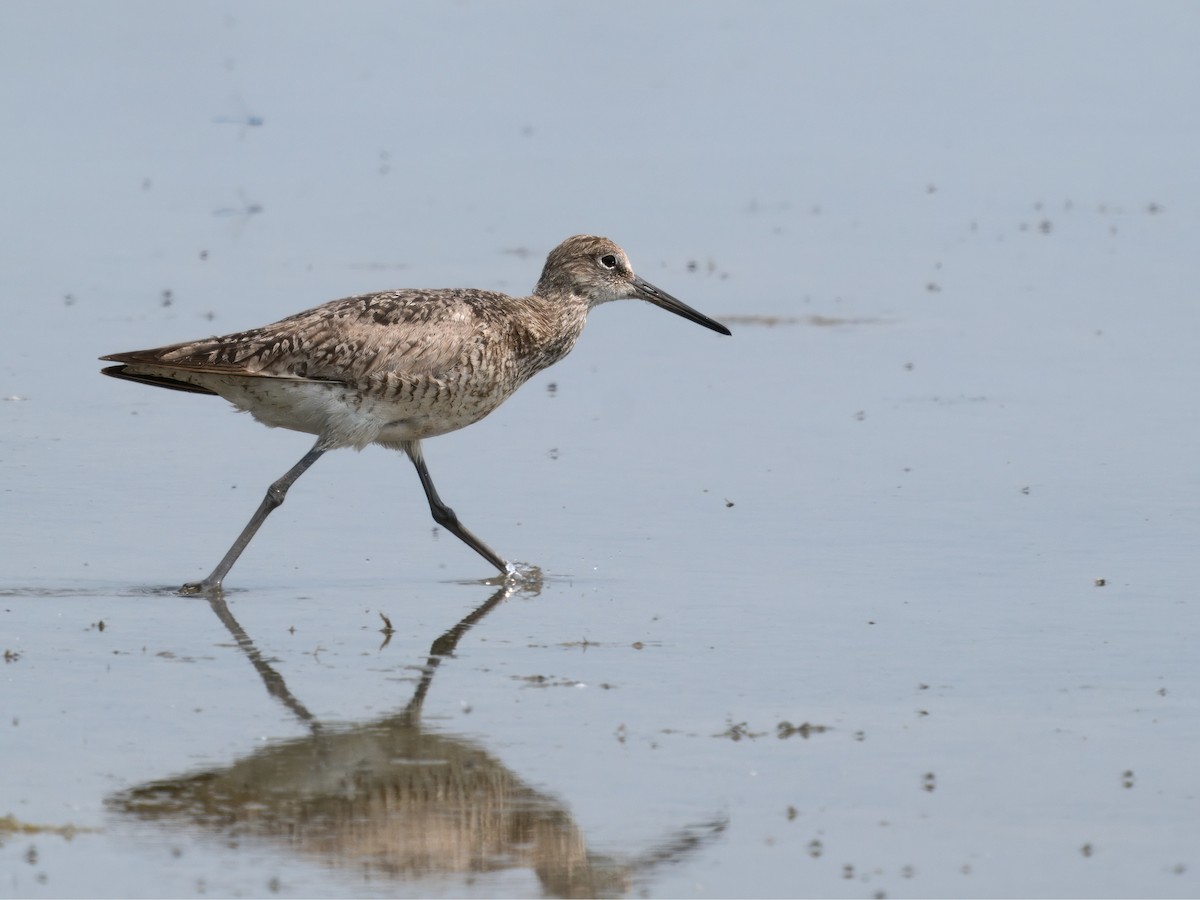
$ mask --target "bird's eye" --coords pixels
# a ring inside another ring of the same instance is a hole
[[[612,269],[616,268],[618,263],[616,256],[612,254],[607,254],[600,257],[599,261],[605,268]]]

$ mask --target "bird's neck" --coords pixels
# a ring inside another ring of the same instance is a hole
[[[526,299],[529,315],[522,321],[529,340],[538,348],[537,359],[537,370],[544,368],[563,358],[573,348],[585,325],[589,306],[585,299],[573,294],[560,293],[547,296],[536,294]]]

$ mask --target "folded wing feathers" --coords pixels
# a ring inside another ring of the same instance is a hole
[[[406,290],[358,296],[335,301],[260,328],[223,336],[102,357],[129,366],[144,366],[216,374],[354,383],[389,374],[405,377],[435,376],[452,368],[462,355],[484,339],[487,328],[480,328],[480,302],[490,299],[481,292],[441,291]]]

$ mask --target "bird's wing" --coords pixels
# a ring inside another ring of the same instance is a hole
[[[489,317],[483,314],[489,305],[502,300],[502,295],[479,291],[440,290],[434,291],[406,290],[357,296],[331,302],[264,327],[217,337],[101,357],[131,367],[208,374],[354,383],[386,373],[407,377],[437,376],[446,372],[487,337]]]

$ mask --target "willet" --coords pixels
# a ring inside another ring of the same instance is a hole
[[[507,576],[517,570],[468,530],[437,494],[424,460],[420,441],[465,427],[488,415],[533,375],[563,358],[577,342],[591,308],[612,300],[639,298],[727,336],[730,330],[634,274],[625,252],[607,237],[572,236],[550,252],[534,293],[523,298],[477,289],[409,289],[362,295],[336,300],[257,329],[152,349],[101,357],[121,364],[101,370],[105,375],[178,390],[220,396],[264,424],[317,435],[316,443],[291,469],[269,487],[258,509],[220,562],[203,581],[183,585],[182,593],[215,591],[269,514],[282,503],[289,488],[325,451],[345,447],[360,449],[373,443],[405,452],[416,468],[434,519]]]

